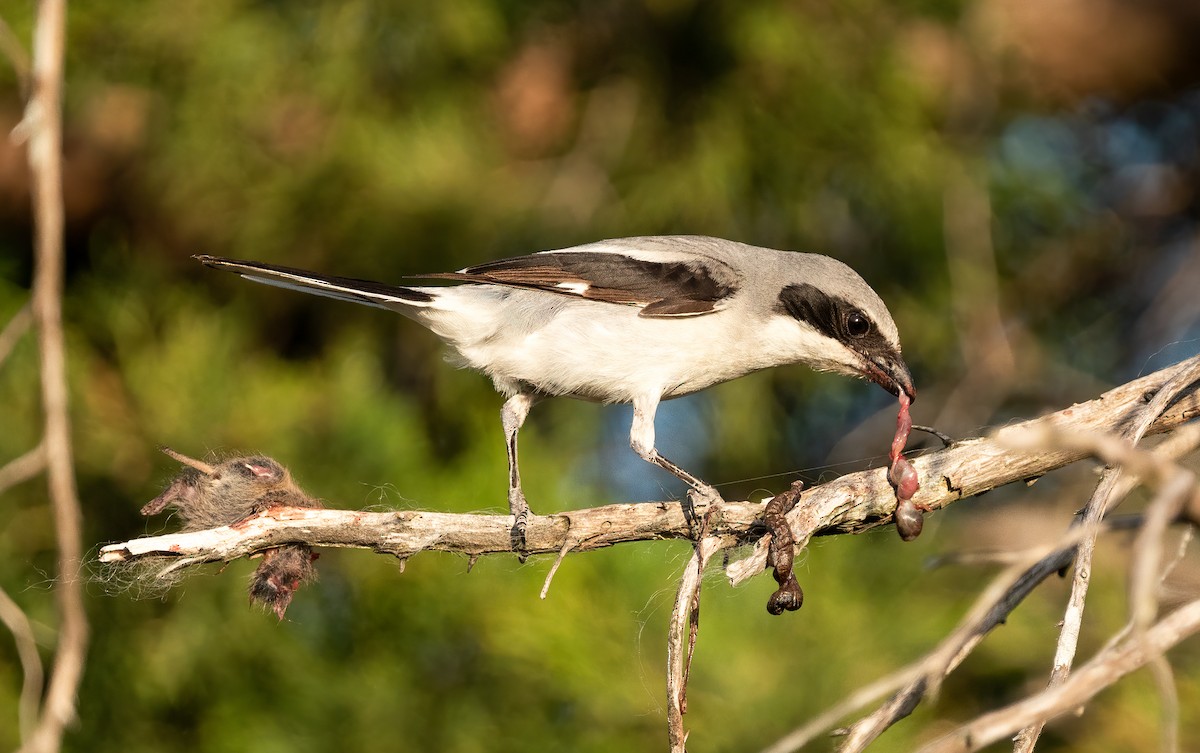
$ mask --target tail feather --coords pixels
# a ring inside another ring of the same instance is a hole
[[[389,285],[373,281],[324,275],[303,270],[264,263],[235,260],[206,255],[195,255],[194,258],[207,266],[232,272],[252,281],[350,302],[401,312],[407,307],[428,305],[434,301],[433,295],[420,289]]]

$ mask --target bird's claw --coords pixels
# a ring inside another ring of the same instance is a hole
[[[528,504],[523,495],[519,493],[509,495],[510,512],[513,517],[513,525],[510,530],[510,544],[514,552],[518,554],[519,559],[523,562],[526,556],[527,544],[526,530],[531,512]]]
[[[724,501],[718,492],[711,486],[690,489],[681,505],[683,515],[691,533],[693,539],[698,539],[706,527],[708,515],[720,504]]]

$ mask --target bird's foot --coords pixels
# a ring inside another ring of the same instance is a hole
[[[526,500],[520,489],[511,489],[509,495],[510,513],[513,517],[514,522],[510,532],[510,543],[513,551],[517,553],[520,561],[525,562],[527,544],[526,531],[529,519],[532,513]]]
[[[700,539],[707,527],[707,516],[725,501],[712,486],[704,485],[691,488],[681,504],[683,514],[694,540]]]

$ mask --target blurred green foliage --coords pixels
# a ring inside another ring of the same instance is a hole
[[[940,416],[954,433],[1080,398],[1157,362],[1147,356],[1195,328],[1195,319],[1138,325],[1180,257],[1171,244],[1194,225],[1192,203],[1150,223],[1098,188],[1127,165],[1090,143],[1147,120],[1128,107],[1052,107],[975,70],[987,61],[953,58],[971,43],[973,5],[962,0],[823,3],[604,2],[185,2],[75,3],[69,17],[67,102],[68,324],[77,466],[89,545],[171,527],[136,513],[175,472],[159,443],[193,455],[262,451],[291,466],[302,486],[336,506],[500,511],[505,503],[499,401],[484,378],[445,367],[433,337],[389,314],[254,286],[201,268],[188,255],[209,252],[382,280],[613,236],[694,232],[835,255],[856,267],[892,306],[922,395],[915,418],[930,423],[961,388],[979,411]],[[125,573],[86,569],[94,639],[68,750],[90,751],[663,750],[665,629],[687,545],[663,542],[567,558],[545,602],[536,598],[550,561],[485,558],[468,574],[464,558],[421,554],[406,566],[362,552],[323,552],[320,582],[300,593],[282,625],[247,606],[243,583],[252,566],[238,561],[163,594],[143,594]],[[965,508],[933,516],[918,544],[901,545],[890,530],[814,542],[797,564],[808,599],[801,613],[773,619],[764,610],[769,577],[732,591],[714,569],[707,583],[687,721],[694,750],[746,750],[767,744],[846,693],[927,651],[965,610],[987,574],[973,568],[922,569],[927,554],[971,546],[980,529]],[[734,497],[881,462],[895,405],[881,390],[791,368],[726,385],[677,408],[700,437],[660,436]],[[523,437],[522,473],[536,512],[601,504],[646,482],[663,495],[675,487],[628,452],[614,410],[563,401],[537,408]],[[909,750],[947,719],[965,719],[1040,685],[1048,669],[1066,584],[1047,583],[930,702],[885,736],[880,750]],[[982,387],[964,377],[975,365],[948,263],[947,196],[964,177],[991,199],[985,223],[1016,369]],[[30,481],[0,498],[0,583],[34,618],[46,658],[53,652],[54,535],[42,484]],[[1053,726],[1042,750],[1154,750],[1158,708],[1141,676],[1108,693],[1088,719]],[[25,178],[16,146],[8,146],[0,194],[0,322],[27,300],[31,259]],[[27,336],[0,369],[0,461],[23,453],[38,440],[36,344]],[[1114,545],[1096,570],[1084,654],[1123,622],[1121,548]],[[0,640],[0,747],[15,748],[20,669],[10,641]],[[1046,527],[1062,528],[1084,493],[1070,475],[1039,496]],[[1197,649],[1177,652],[1186,744],[1196,745]],[[16,74],[0,65],[0,117],[13,124],[21,108]],[[21,39],[31,38],[33,3],[0,10]],[[1027,515],[1024,489],[971,507]],[[930,69],[938,39],[951,57]]]

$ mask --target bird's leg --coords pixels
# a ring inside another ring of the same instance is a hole
[[[511,533],[511,538],[513,549],[521,553],[526,547],[526,528],[530,509],[521,487],[517,448],[518,434],[532,406],[537,400],[536,396],[528,393],[519,393],[507,399],[502,408],[501,415],[506,443],[509,476],[508,497],[510,512],[514,518],[514,523]]]
[[[696,507],[707,508],[723,501],[720,495],[715,488],[699,479],[662,455],[654,446],[655,435],[654,418],[658,403],[657,396],[634,400],[634,415],[631,427],[630,442],[632,449],[643,459],[670,472],[689,485],[691,489],[686,499],[682,504],[684,514],[693,530],[699,521]]]

